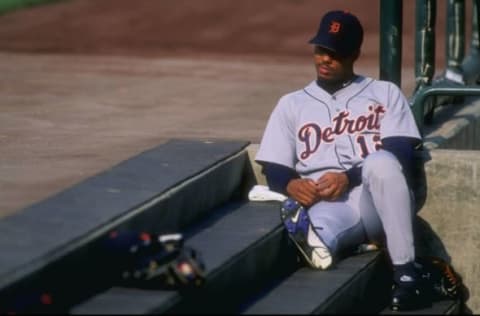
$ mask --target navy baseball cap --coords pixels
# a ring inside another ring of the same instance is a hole
[[[360,22],[356,16],[346,11],[336,10],[325,13],[321,21],[316,36],[311,39],[309,43],[323,47],[336,53],[341,56],[350,56],[361,47],[363,40],[363,28]]]

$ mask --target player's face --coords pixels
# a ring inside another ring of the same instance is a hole
[[[357,56],[342,57],[329,50],[319,46],[314,46],[314,62],[317,73],[318,79],[328,82],[342,82],[349,79],[353,73],[353,64]]]

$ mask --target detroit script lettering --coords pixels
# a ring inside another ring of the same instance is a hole
[[[377,132],[378,134],[380,127],[380,120],[385,112],[385,106],[378,104],[368,106],[368,113],[352,118],[349,111],[342,111],[333,117],[331,126],[320,127],[316,122],[311,122],[303,125],[299,130],[297,135],[300,142],[304,144],[304,150],[299,157],[302,159],[306,159],[317,151],[322,141],[328,143],[334,142],[335,136],[346,134],[354,135],[355,134],[361,134],[367,131]]]

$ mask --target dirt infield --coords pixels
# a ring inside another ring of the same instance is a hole
[[[282,94],[303,86],[313,78],[314,72],[311,62],[311,47],[306,43],[313,34],[324,11],[335,8],[347,9],[357,14],[365,25],[366,35],[362,55],[356,70],[374,77],[378,77],[379,21],[379,1],[295,0],[136,0],[70,0],[13,12],[0,16],[0,174],[0,216],[5,216],[78,182],[140,152],[174,137],[197,138],[229,138],[258,142],[271,109]],[[413,1],[404,1],[404,70],[401,87],[408,94],[413,88]],[[443,24],[444,2],[439,2],[438,26]],[[443,53],[441,36],[436,44]],[[438,56],[440,66],[443,61],[441,52]]]
[[[209,55],[265,56],[269,58],[285,57],[304,59],[310,57],[310,47],[305,43],[314,35],[320,16],[328,9],[343,9],[355,13],[361,20],[365,30],[365,39],[361,60],[378,64],[380,6],[378,0],[355,1],[351,0],[245,0],[241,1],[227,0],[139,0],[134,2],[127,0],[65,0],[59,2],[13,12],[0,17],[0,50],[12,52],[81,54],[160,57],[165,55],[194,57]],[[415,14],[415,1],[403,1],[403,20],[403,59],[405,67],[413,65]],[[440,0],[437,4],[437,57],[440,66],[444,64],[445,2]],[[471,18],[471,4],[467,2],[467,20]]]

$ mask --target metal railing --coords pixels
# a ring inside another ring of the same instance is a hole
[[[480,11],[480,0],[472,0],[472,30],[469,54],[465,57],[465,0],[448,0],[446,14],[446,68],[438,78],[433,78],[435,71],[435,26],[437,10],[436,0],[416,0],[415,17],[415,86],[413,94],[409,99],[410,104],[420,131],[423,132],[424,124],[432,123],[434,110],[440,104],[455,104],[465,96],[480,95],[480,31],[479,27]],[[403,12],[402,14],[403,0],[381,0],[380,5],[381,14],[380,27],[383,31],[380,38],[380,79],[391,81],[401,87],[401,67]]]

